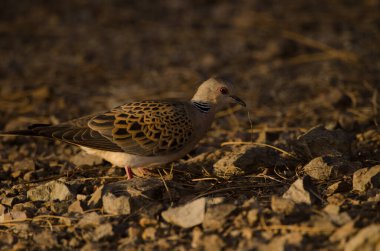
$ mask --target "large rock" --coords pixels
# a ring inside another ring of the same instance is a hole
[[[240,175],[246,173],[251,173],[255,170],[258,170],[254,167],[270,167],[275,166],[279,158],[279,153],[272,149],[271,148],[254,146],[245,146],[236,148],[225,156],[216,162],[213,167],[213,173],[219,177],[227,178],[234,175]]]
[[[75,195],[65,183],[59,180],[54,180],[56,181],[51,181],[47,183],[33,188],[27,191],[27,198],[33,201],[44,201],[57,200],[61,201],[68,200],[72,199]]]
[[[353,178],[353,190],[361,191],[362,192],[367,190],[371,188],[380,188],[380,165],[379,165],[368,168],[364,168],[360,169],[354,173]]]
[[[334,179],[342,177],[344,175],[348,175],[352,173],[357,169],[356,165],[348,161],[341,157],[331,156],[320,156],[322,157],[317,157],[313,159],[307,164],[303,168],[305,173],[311,177],[318,180],[325,181],[330,179]]]
[[[130,203],[130,197],[123,195],[118,197],[111,193],[107,193],[102,197],[103,209],[106,213],[118,215],[125,215],[130,214],[131,210]]]
[[[312,159],[317,157],[329,155],[332,156],[343,156],[347,157],[351,156],[351,143],[353,138],[340,129],[334,130],[328,130],[322,126],[318,126],[311,129],[307,132],[299,137],[293,146],[294,150],[298,155],[302,156],[307,159]]]
[[[168,222],[181,227],[186,228],[190,228],[197,225],[201,224],[204,220],[205,214],[206,198],[200,198],[181,206],[167,209],[166,211],[162,212],[162,217]]]
[[[308,178],[300,178],[295,181],[283,195],[282,197],[285,199],[288,199],[292,201],[297,204],[305,203],[306,204],[311,205],[314,199],[310,191],[311,191],[311,185]]]
[[[91,208],[101,208],[103,202],[110,203],[105,206],[105,210],[110,210],[114,213],[118,214],[122,211],[126,214],[128,210],[125,208],[121,208],[121,204],[117,201],[123,201],[126,203],[126,207],[130,207],[130,210],[134,209],[138,209],[147,202],[148,198],[162,198],[162,192],[163,184],[160,180],[153,178],[149,179],[136,177],[135,179],[124,181],[126,180],[111,183],[101,186],[93,193],[91,198],[88,202],[88,206]],[[112,201],[116,203],[120,206],[120,211],[115,209],[112,205]],[[111,209],[112,206],[114,209]],[[116,198],[120,197],[120,199]]]

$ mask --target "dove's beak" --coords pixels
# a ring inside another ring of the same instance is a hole
[[[242,105],[240,106],[246,107],[246,103],[241,99],[238,97],[234,95],[230,95],[230,96],[236,103]]]

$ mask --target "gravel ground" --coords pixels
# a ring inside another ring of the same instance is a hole
[[[74,146],[39,138],[1,137],[0,145],[0,250],[191,250],[380,250],[380,142],[379,115],[380,61],[380,0],[354,1],[180,1],[18,1],[2,0],[0,11],[0,131],[24,128],[31,123],[57,123],[91,113],[102,111],[132,100],[166,98],[190,99],[198,84],[213,75],[226,76],[236,85],[237,92],[248,104],[247,110],[232,106],[219,112],[210,132],[186,158],[153,171],[150,175],[126,181],[124,169],[115,168],[98,158],[87,156]]]

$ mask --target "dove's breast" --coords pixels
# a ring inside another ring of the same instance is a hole
[[[160,156],[144,156],[134,155],[122,152],[115,152],[99,150],[85,147],[81,147],[86,153],[100,157],[114,165],[114,166],[123,167],[127,166],[132,168],[143,167],[151,167],[164,164],[180,159],[193,149],[197,142],[188,144],[184,149],[176,153]]]

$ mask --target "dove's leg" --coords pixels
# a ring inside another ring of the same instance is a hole
[[[132,179],[133,177],[133,173],[130,167],[126,166],[125,167],[126,175],[128,180]]]

